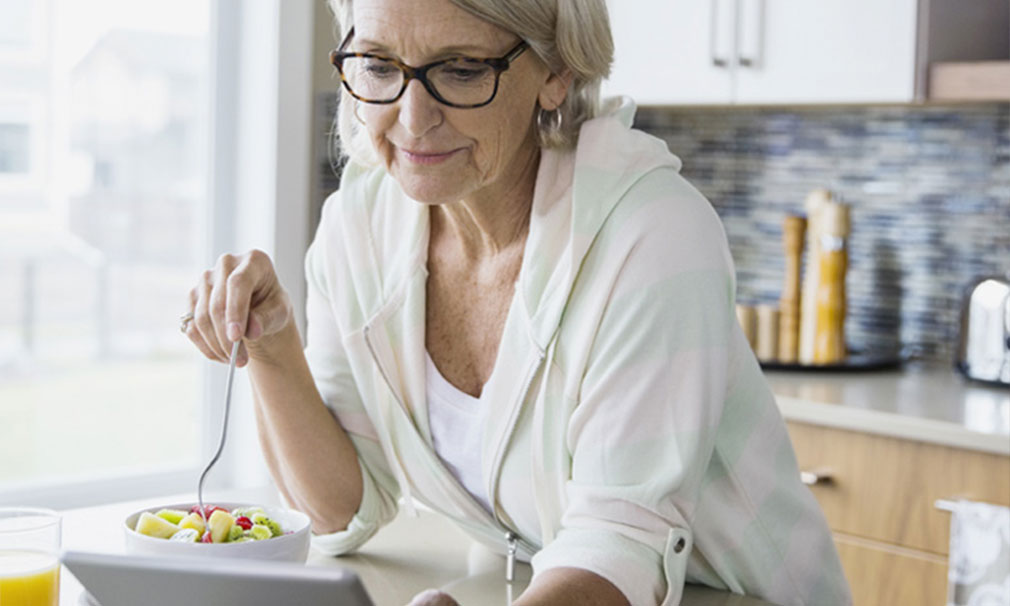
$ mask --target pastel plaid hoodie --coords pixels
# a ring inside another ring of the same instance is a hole
[[[365,488],[359,510],[345,531],[313,537],[316,548],[335,555],[356,549],[396,514],[399,499],[411,508],[414,499],[448,516],[475,539],[503,553],[510,541],[532,563],[535,575],[554,567],[583,567],[609,580],[635,605],[678,605],[685,580],[757,596],[779,604],[849,605],[849,591],[823,515],[808,489],[801,483],[793,450],[775,400],[734,317],[734,268],[721,224],[707,200],[679,175],[680,162],[660,140],[630,128],[635,108],[628,100],[613,100],[606,115],[584,123],[576,150],[542,152],[524,258],[492,374],[481,396],[490,408],[483,438],[482,470],[494,512],[490,515],[456,480],[435,454],[428,424],[424,343],[428,209],[407,197],[384,169],[348,165],[340,189],[327,200],[317,235],[307,255],[308,303],[307,357],[322,398],[351,437],[358,453]]]

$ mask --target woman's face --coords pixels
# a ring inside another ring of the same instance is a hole
[[[419,81],[411,81],[397,102],[386,105],[360,103],[357,113],[387,168],[408,195],[419,202],[438,204],[493,197],[515,186],[536,158],[537,148],[533,120],[538,100],[545,109],[552,109],[562,102],[568,84],[552,74],[533,52],[525,50],[501,76],[498,91],[492,102],[483,107],[466,109],[449,107],[435,100]],[[354,0],[355,35],[348,49],[360,52],[377,52],[416,67],[442,59],[463,56],[478,58],[500,57],[516,46],[520,38],[455,6],[448,0]]]

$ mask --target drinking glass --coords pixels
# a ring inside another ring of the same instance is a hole
[[[59,554],[61,534],[61,520],[58,513],[47,509],[23,507],[1,507],[0,512],[0,606],[59,606]]]

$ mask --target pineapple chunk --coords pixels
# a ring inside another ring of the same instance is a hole
[[[213,543],[217,543],[226,542],[229,536],[230,531],[236,519],[228,512],[224,510],[215,510],[208,520],[208,525],[211,535],[211,539]]]
[[[168,538],[175,534],[180,528],[176,525],[162,518],[148,512],[143,512],[138,521],[135,529],[138,533],[158,538]]]
[[[183,518],[178,524],[180,528],[190,528],[196,530],[201,537],[206,530],[206,526],[203,519],[199,513],[190,513]]]

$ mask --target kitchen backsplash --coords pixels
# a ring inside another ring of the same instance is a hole
[[[851,349],[869,352],[902,352],[915,358],[951,362],[955,354],[962,294],[974,277],[1010,271],[1010,103],[937,106],[893,106],[809,108],[704,108],[700,109],[640,108],[635,125],[665,140],[684,163],[682,172],[712,203],[725,224],[738,273],[738,300],[743,303],[776,303],[783,281],[782,220],[788,212],[802,214],[805,196],[815,188],[825,187],[851,206],[850,264],[846,282],[848,309],[846,336]]]
[[[793,108],[639,108],[635,125],[665,140],[683,162],[682,172],[713,204],[726,227],[738,274],[738,300],[746,304],[777,302],[785,270],[780,227],[787,213],[802,213],[805,196],[815,188],[828,188],[851,207],[850,267],[847,277],[848,311],[846,338],[853,351],[903,353],[919,359],[947,362],[953,361],[962,293],[973,277],[1010,271],[1010,103],[937,106],[860,106]],[[328,91],[317,96],[317,206],[339,183],[330,163],[329,137],[336,96]]]

